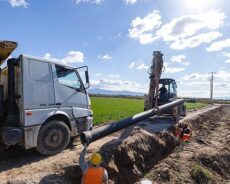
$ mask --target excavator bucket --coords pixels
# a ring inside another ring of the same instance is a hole
[[[5,61],[17,46],[17,43],[16,42],[8,41],[0,41],[0,65]]]

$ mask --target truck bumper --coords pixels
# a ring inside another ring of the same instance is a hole
[[[93,122],[93,118],[92,116],[88,116],[86,117],[78,118],[72,121],[71,122],[72,129],[71,136],[75,136],[82,132],[87,131],[92,129],[93,125],[92,120]]]

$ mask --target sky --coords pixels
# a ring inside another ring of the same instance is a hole
[[[151,64],[153,51],[161,51],[164,55],[164,70],[162,77],[176,78],[179,96],[188,97],[210,97],[210,72],[215,72],[214,79],[214,98],[230,98],[230,1],[226,0],[133,0],[36,0],[0,0],[0,15],[1,19],[0,40],[10,40],[18,42],[18,47],[11,56],[17,57],[21,54],[25,54],[60,62],[76,67],[85,65],[89,66],[91,88],[96,88],[117,91],[130,91],[147,93],[149,84],[148,70]]]

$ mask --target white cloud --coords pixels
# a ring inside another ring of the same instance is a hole
[[[200,34],[195,36],[184,38],[179,39],[174,41],[170,46],[170,48],[177,50],[180,50],[188,48],[194,48],[204,43],[209,43],[214,40],[222,36],[222,33],[221,33],[217,31],[210,31],[212,32],[204,33]]]
[[[130,67],[130,69],[134,67],[135,66],[135,62],[131,62],[128,66],[129,69]]]
[[[226,62],[224,63],[229,63],[230,65],[230,59],[228,59],[224,61]]]
[[[182,60],[186,59],[186,56],[182,55],[178,55],[176,56],[172,56],[171,59],[172,62],[181,63],[182,61]]]
[[[56,58],[52,57],[53,56],[49,53],[46,53],[43,57],[43,59],[55,62],[59,62],[60,60]]]
[[[141,44],[145,44],[153,42],[155,39],[155,38],[152,32],[154,31],[152,30],[159,28],[161,24],[161,16],[159,15],[159,11],[154,10],[156,11],[154,11],[143,18],[138,17],[133,20],[132,21],[130,26],[132,27],[128,30],[129,32],[129,37],[133,38],[138,39]]]
[[[195,97],[206,97],[206,98],[210,96],[210,78],[211,74],[207,73],[192,73],[186,75],[180,79],[181,83],[178,83],[179,93],[180,96]],[[230,96],[230,87],[229,83],[230,77],[230,73],[226,71],[220,70],[219,72],[218,70],[214,76],[214,97],[220,97],[224,98],[225,97]]]
[[[151,43],[157,39],[161,39],[166,42],[170,44],[170,48],[178,50],[188,48],[193,48],[198,46],[204,43],[209,43],[214,40],[222,36],[222,33],[215,31],[224,25],[224,20],[226,17],[224,13],[217,10],[215,11],[211,11],[205,12],[201,14],[189,15],[184,15],[177,18],[172,19],[170,22],[165,24],[161,26],[161,17],[158,11],[154,11],[143,18],[138,17],[131,22],[131,27],[129,30],[129,36],[132,38],[138,39],[141,44],[146,44]]]
[[[107,54],[106,54],[104,55],[99,55],[98,58],[104,60],[109,60],[113,58],[109,55]]]
[[[120,32],[115,35],[110,37],[109,38],[109,39],[114,40],[121,38],[123,35],[124,34]]]
[[[109,77],[114,78],[120,78],[120,75],[118,74],[110,74]]]
[[[68,64],[75,63],[83,63],[84,61],[84,54],[82,52],[78,51],[69,51],[64,58],[61,59],[61,61]]]
[[[216,42],[213,43],[208,47],[205,49],[209,52],[214,51],[219,51],[225,48],[230,47],[230,39],[227,39],[223,40]]]
[[[102,75],[102,73],[98,73],[94,75],[98,77]]]
[[[65,57],[60,59],[53,57],[50,53],[46,53],[43,57],[43,59],[44,59],[55,62],[59,62],[64,64],[71,65],[77,63],[83,63],[84,61],[84,54],[82,52],[78,51],[69,51],[65,56]]]
[[[165,67],[165,73],[170,74],[172,74],[180,72],[185,70],[185,68],[183,67]]]
[[[190,74],[186,74],[184,77],[183,76],[181,80],[186,82],[187,84],[190,80],[190,82],[194,82],[201,83],[205,81],[210,81],[210,77],[212,75],[209,73],[194,73]],[[217,72],[214,75],[214,81],[219,82],[217,81],[222,82],[226,82],[230,81],[230,73],[226,71],[221,70]]]
[[[230,53],[224,53],[225,58],[226,57],[229,57],[230,59]]]
[[[164,63],[165,70],[163,71],[167,74],[172,74],[180,72],[185,70],[185,68],[183,67],[171,67],[169,63]]]
[[[149,69],[149,65],[148,67],[146,64],[142,64],[136,67],[137,70],[145,70]]]
[[[185,66],[191,65],[190,64],[190,63],[188,60],[187,62],[185,61],[186,57],[187,56],[181,55],[175,55],[177,56],[172,56],[171,58],[171,62],[175,63],[179,63]]]
[[[186,74],[182,79],[182,80],[187,81],[193,81],[198,80],[196,81],[201,81],[209,79],[210,75],[206,73],[194,73],[190,74]]]
[[[8,1],[11,5],[13,7],[22,7],[27,8],[29,4],[25,1],[27,0],[8,0]]]
[[[90,3],[99,4],[103,2],[105,0],[75,0],[76,4],[85,3]]]
[[[121,80],[115,80],[102,79],[98,80],[91,80],[91,86],[92,88],[96,88],[108,90],[117,91],[124,91],[141,92],[146,93],[148,89],[148,84],[140,84],[136,82]]]
[[[182,63],[184,66],[188,66],[192,63],[188,61],[189,62],[184,62]]]
[[[124,0],[126,4],[134,4],[139,0]]]
[[[228,82],[229,84],[230,78],[230,72],[225,71],[221,70],[222,71],[218,71],[215,75],[214,77],[222,81]]]
[[[179,39],[183,39],[194,35],[199,31],[203,29],[215,30],[223,26],[225,17],[226,17],[223,12],[217,11],[209,11],[201,14],[191,15],[184,15],[178,18],[175,18],[170,22],[164,25],[157,31],[157,35],[161,37],[164,41],[174,41]]]

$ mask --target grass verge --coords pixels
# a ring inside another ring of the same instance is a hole
[[[195,182],[195,183],[200,184],[205,184],[210,182],[208,181],[211,181],[213,177],[211,172],[205,168],[198,164],[196,164],[190,174],[191,174],[191,176]]]

